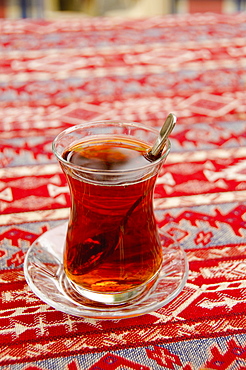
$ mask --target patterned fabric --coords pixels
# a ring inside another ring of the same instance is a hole
[[[13,370],[86,369],[91,370],[146,369],[223,370],[246,369],[246,142],[246,13],[229,15],[204,14],[158,17],[140,20],[132,20],[93,18],[48,21],[34,20],[2,20],[0,24],[1,57],[0,62],[0,234],[1,238],[0,253],[0,331],[0,369]],[[38,299],[26,284],[23,273],[23,263],[26,252],[34,240],[43,233],[67,220],[70,202],[67,184],[51,151],[51,142],[60,131],[81,121],[105,119],[122,119],[138,121],[151,126],[160,127],[165,117],[171,111],[177,115],[178,123],[172,135],[172,150],[157,183],[154,199],[158,224],[162,230],[176,238],[186,250],[190,268],[188,282],[177,298],[159,310],[139,317],[119,320],[97,320],[78,318],[56,311]]]

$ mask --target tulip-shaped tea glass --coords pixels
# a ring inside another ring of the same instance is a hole
[[[110,121],[84,123],[70,128],[60,133],[53,142],[53,150],[68,181],[71,199],[71,206],[63,258],[64,270],[70,285],[83,296],[95,301],[107,304],[121,304],[138,295],[148,287],[152,287],[158,277],[162,264],[162,247],[153,210],[153,194],[157,176],[170,150],[169,140],[159,158],[153,161],[148,160],[148,152],[158,136],[158,131],[140,124]]]

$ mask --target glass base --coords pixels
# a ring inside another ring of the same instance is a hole
[[[62,284],[64,293],[65,294],[71,290],[75,290],[81,295],[86,298],[90,299],[90,300],[102,303],[106,305],[116,305],[123,304],[132,299],[141,295],[141,293],[145,292],[151,289],[157,280],[160,271],[158,270],[156,274],[148,281],[144,284],[142,284],[137,288],[126,291],[110,293],[103,293],[93,292],[79,286],[73,282],[68,278],[65,275],[63,276],[64,280]]]
[[[75,316],[102,319],[118,319],[136,316],[154,311],[168,303],[176,297],[183,288],[186,282],[188,274],[188,264],[186,256],[182,248],[176,243],[160,232],[161,239],[163,243],[163,263],[159,274],[150,282],[146,286],[142,287],[130,297],[126,297],[127,301],[119,304],[116,300],[111,297],[107,303],[103,303],[93,300],[93,296],[89,295],[85,296],[65,275],[62,262],[63,258],[63,248],[65,241],[67,227],[67,223],[55,228],[45,233],[36,240],[30,247],[25,259],[24,266],[25,277],[28,284],[34,293],[43,301],[52,307],[58,310]]]

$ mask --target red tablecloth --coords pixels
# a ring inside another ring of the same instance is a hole
[[[0,369],[23,370],[76,369],[186,369],[246,369],[246,246],[245,242],[246,210],[246,139],[246,13],[228,15],[203,14],[160,17],[142,20],[100,19],[70,19],[50,21],[22,20],[2,20],[0,24],[0,164],[0,232],[1,238],[0,255],[1,309],[0,324],[1,332]],[[151,126],[160,127],[166,115],[171,111],[177,115],[178,123],[172,135],[172,151],[156,186],[155,199],[156,217],[162,230],[177,239],[186,251],[190,268],[188,282],[177,298],[159,310],[139,317],[119,320],[95,320],[74,317],[55,310],[37,298],[27,285],[23,273],[23,261],[28,248],[43,233],[67,220],[70,202],[67,185],[51,150],[51,141],[63,129],[85,120],[113,119],[135,120]]]

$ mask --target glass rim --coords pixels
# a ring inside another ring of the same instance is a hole
[[[101,170],[80,166],[70,162],[65,159],[57,152],[56,145],[61,138],[68,134],[78,130],[78,129],[90,127],[93,125],[96,127],[98,125],[116,125],[119,127],[127,127],[137,128],[154,133],[155,133],[157,138],[159,134],[158,130],[152,127],[136,122],[129,121],[111,120],[103,120],[99,121],[86,121],[68,128],[60,132],[55,138],[52,143],[52,150],[55,155],[60,162],[72,169],[81,171],[92,174],[95,173],[105,175],[123,174],[135,172],[139,170],[147,169],[156,166],[162,162],[168,155],[170,151],[171,147],[171,143],[168,138],[163,150],[161,156],[153,162],[150,162],[145,165],[140,166],[136,168],[119,170]]]

